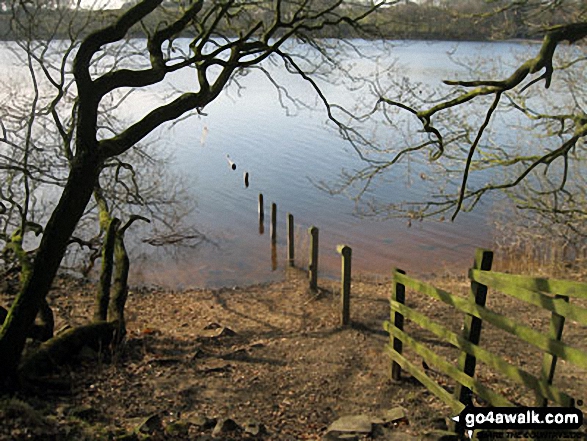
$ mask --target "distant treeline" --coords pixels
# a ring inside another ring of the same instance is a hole
[[[567,22],[570,16],[579,15],[580,2],[566,2],[565,7],[541,8],[520,2],[473,0],[422,0],[417,3],[405,1],[390,7],[383,7],[370,20],[374,26],[381,30],[386,38],[396,39],[453,40],[483,40],[531,39],[540,37],[540,31],[546,27]]]
[[[313,36],[337,38],[369,38],[443,40],[495,40],[538,37],[531,30],[537,28],[526,21],[528,16],[537,17],[536,11],[529,11],[522,5],[497,12],[487,3],[481,0],[439,0],[415,2],[406,1],[390,6],[381,7],[377,12],[369,16],[362,22],[367,32],[360,32],[344,22],[338,29],[329,29]],[[68,39],[72,29],[82,30],[82,34],[112,21],[132,5],[128,2],[122,9],[93,11],[87,10],[67,11],[44,8],[42,12],[42,23],[35,29],[36,38],[51,38]],[[221,25],[217,32],[229,36],[238,35],[239,28],[243,29],[254,20],[264,19],[269,23],[272,19],[272,10],[270,1],[265,8],[262,3],[256,2],[243,15],[234,17],[230,24]],[[23,28],[17,33],[13,18],[17,16],[24,18],[24,12],[14,13],[6,8],[0,8],[0,39],[11,40],[22,34]],[[148,17],[141,26],[137,26],[131,33],[136,37],[146,36],[145,29],[153,29],[177,8],[172,2],[164,2],[165,7]],[[550,25],[563,22],[563,16],[555,9],[541,13],[540,20],[542,25]],[[344,7],[350,12],[362,13],[366,7],[357,2]]]

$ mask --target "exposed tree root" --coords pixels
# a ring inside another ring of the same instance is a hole
[[[42,377],[55,370],[57,367],[72,361],[80,352],[84,347],[88,347],[98,352],[110,351],[112,342],[115,340],[117,331],[119,326],[116,322],[95,322],[78,327],[70,329],[52,338],[44,343],[33,353],[24,359],[20,367],[19,372],[22,379]]]

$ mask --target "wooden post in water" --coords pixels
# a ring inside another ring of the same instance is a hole
[[[258,200],[258,208],[259,218],[259,222],[262,223],[264,222],[264,198],[262,193],[259,193]]]
[[[405,286],[395,280],[395,273],[405,274],[405,271],[398,269],[394,269],[393,273],[392,292],[391,299],[399,303],[405,304]],[[396,311],[391,317],[391,326],[393,326],[401,331],[403,331],[404,318],[402,314]],[[401,366],[396,361],[392,361],[391,374],[392,379],[397,381],[401,379]],[[392,346],[394,351],[401,355],[403,350],[403,344],[401,340],[395,337],[392,340]]]
[[[463,330],[463,337],[473,344],[478,345],[480,340],[482,325],[482,320],[471,315],[466,315]],[[488,250],[481,249],[477,249],[474,262],[473,269],[477,269],[485,271],[490,271],[492,266],[493,256],[493,252]],[[463,371],[467,376],[473,377],[475,372],[477,358],[463,351],[459,357],[458,364],[459,370]],[[481,284],[472,280],[470,299],[483,308],[486,304],[487,290],[487,286]],[[471,390],[460,383],[457,383],[453,396],[465,405],[471,405]],[[461,424],[451,424],[451,429],[460,431],[465,427]]]
[[[352,249],[346,245],[339,245],[337,248],[338,253],[342,254],[341,283],[341,325],[346,326],[350,324],[350,303],[351,281],[351,263]]]
[[[276,203],[272,203],[271,210],[271,221],[270,230],[271,242],[272,244],[276,244],[276,239],[277,217],[277,208]]]
[[[541,380],[549,385],[552,385],[555,373],[557,361],[557,356],[547,352],[544,356],[541,372]],[[551,316],[549,333],[549,337],[554,340],[558,341],[562,341],[562,335],[565,322],[565,317],[560,315],[553,311]],[[548,400],[537,393],[536,402],[536,406],[546,407],[548,403]],[[555,294],[555,299],[561,299],[565,302],[569,302],[569,297],[567,296]]]
[[[288,253],[287,257],[289,266],[293,268],[295,264],[294,255],[294,218],[292,214],[288,212],[287,219],[287,245]]]
[[[264,234],[264,198],[262,193],[260,193],[258,197],[258,205],[259,225],[259,234],[262,235]]]
[[[311,226],[308,231],[310,235],[310,248],[309,271],[309,286],[312,291],[316,291],[317,289],[318,258],[318,242],[319,230],[315,226]]]

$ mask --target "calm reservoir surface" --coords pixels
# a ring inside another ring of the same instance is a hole
[[[343,195],[332,195],[316,187],[316,182],[339,183],[341,170],[359,169],[364,165],[349,145],[327,121],[326,113],[307,84],[275,66],[267,66],[291,93],[302,98],[311,108],[292,109],[295,115],[289,115],[279,103],[275,89],[261,72],[254,71],[239,79],[242,89],[232,88],[204,110],[205,115],[189,118],[162,132],[158,141],[171,157],[169,167],[180,179],[186,189],[186,205],[195,204],[195,209],[182,220],[186,224],[194,224],[209,240],[193,249],[172,247],[160,248],[136,244],[131,247],[133,271],[131,283],[151,283],[171,287],[216,287],[256,283],[283,278],[286,261],[286,212],[295,215],[297,266],[307,266],[308,229],[312,224],[320,229],[320,276],[337,277],[340,271],[340,257],[336,251],[337,244],[347,244],[353,248],[353,272],[387,275],[392,267],[399,267],[411,273],[430,274],[447,268],[463,272],[471,264],[475,247],[491,245],[492,200],[488,198],[472,213],[461,213],[455,222],[412,221],[410,228],[405,219],[381,220],[356,216],[354,201]],[[457,78],[463,69],[449,60],[448,52],[473,59],[490,60],[498,57],[513,60],[512,52],[527,52],[528,46],[516,43],[503,43],[397,42],[388,59],[397,59],[400,75],[430,85],[439,85],[442,79]],[[415,168],[413,178],[408,183],[403,175],[395,181],[392,174],[369,195],[383,201],[414,200],[426,194],[426,187]],[[156,91],[140,92],[124,111],[140,116],[149,105],[163,99]],[[270,208],[274,201],[278,208],[276,263],[272,259],[269,230]],[[329,84],[325,89],[332,101],[349,102],[346,89]],[[260,235],[256,201],[260,192],[265,196],[265,231]],[[177,87],[186,86],[193,72],[186,72],[170,80]],[[250,185],[246,188],[243,181],[243,172],[248,172]],[[228,167],[227,154],[236,165],[236,171]],[[373,52],[369,42],[358,42]]]
[[[413,222],[409,228],[406,219],[378,220],[356,216],[354,202],[343,195],[333,196],[315,186],[318,181],[337,182],[342,168],[352,170],[363,166],[356,154],[327,121],[325,110],[318,104],[315,110],[300,109],[295,116],[288,116],[279,103],[274,89],[261,73],[253,72],[241,80],[244,90],[228,93],[205,109],[207,115],[178,125],[171,133],[175,155],[173,166],[182,176],[197,204],[192,221],[214,244],[202,244],[196,250],[180,250],[173,259],[167,250],[143,250],[135,280],[174,286],[227,286],[260,282],[282,278],[286,262],[286,212],[295,215],[297,265],[307,265],[308,227],[315,224],[320,230],[320,275],[335,278],[340,272],[340,257],[336,252],[336,244],[347,244],[353,248],[353,271],[386,275],[394,265],[413,273],[430,274],[448,268],[463,272],[471,264],[475,247],[491,245],[492,202],[489,198],[473,212],[460,214],[455,222]],[[414,80],[434,84],[458,74],[460,68],[450,61],[447,52],[456,49],[459,55],[475,58],[510,57],[512,52],[527,50],[527,46],[509,43],[481,43],[417,42],[395,46],[392,53],[404,70],[402,74]],[[407,184],[403,177],[376,188],[376,195],[383,200],[413,199],[426,191],[415,172],[413,181]],[[270,206],[273,201],[278,205],[277,270],[272,263],[269,229]],[[295,93],[311,96],[311,91],[300,80],[279,75]],[[260,235],[257,211],[258,194],[263,192],[265,203],[265,232]],[[243,182],[243,172],[249,172],[250,185],[246,189]],[[226,155],[238,166],[234,171],[229,168]]]

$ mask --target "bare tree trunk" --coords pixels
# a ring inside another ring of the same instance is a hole
[[[110,299],[108,318],[110,322],[116,322],[117,327],[115,339],[118,344],[125,337],[126,333],[124,311],[128,293],[128,278],[130,263],[129,258],[124,243],[124,231],[119,231],[116,236],[114,255],[115,255],[116,267],[114,275],[114,291]]]
[[[108,313],[108,305],[110,301],[110,292],[114,261],[113,255],[118,234],[117,234],[120,221],[116,218],[112,218],[108,224],[103,242],[102,259],[102,267],[100,277],[100,282],[96,296],[94,316],[94,321],[106,321]]]
[[[0,332],[0,389],[15,387],[16,372],[20,362],[27,335],[33,323],[41,305],[49,290],[60,264],[70,238],[90,199],[99,171],[99,160],[96,154],[81,154],[74,162],[66,185],[57,206],[47,224],[29,276],[21,289],[8,313]]]

